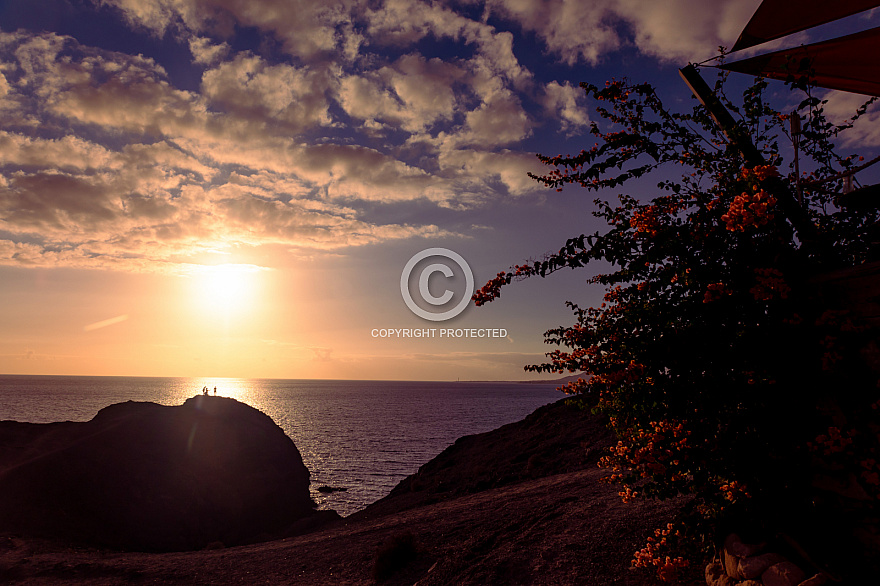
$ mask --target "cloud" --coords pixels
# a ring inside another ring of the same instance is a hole
[[[517,98],[510,91],[500,91],[477,108],[467,113],[466,118],[466,130],[455,138],[455,143],[469,145],[502,146],[521,141],[530,135],[532,124]]]
[[[393,64],[375,71],[346,77],[341,80],[339,91],[340,104],[351,117],[364,121],[366,126],[382,136],[400,130],[411,133],[413,142],[422,141],[426,144],[443,145],[444,149],[477,146],[487,148],[504,146],[519,142],[530,136],[535,123],[526,111],[516,93],[505,85],[481,57],[449,64],[436,59],[428,60],[418,55],[406,55]]]
[[[113,153],[101,146],[74,136],[66,136],[59,139],[39,139],[0,130],[0,164],[4,165],[66,168],[81,170],[94,170],[112,165]]]
[[[391,128],[399,128],[411,133],[427,132],[435,123],[450,121],[460,109],[462,97],[454,92],[453,88],[467,77],[467,71],[460,66],[437,59],[427,59],[417,54],[409,54],[401,57],[394,63],[369,73],[344,77],[340,83],[338,95],[341,105],[350,116],[365,121],[370,127],[379,128],[387,125]]]
[[[121,315],[110,318],[89,324],[83,327],[84,331],[92,331],[114,325],[123,322],[127,320],[129,316],[126,314]]]
[[[728,0],[724,2],[707,2],[700,0],[670,0],[662,2],[647,2],[643,0],[597,0],[589,2],[572,2],[564,0],[490,0],[487,4],[488,12],[517,23],[526,31],[534,33],[559,60],[572,66],[580,62],[596,64],[609,54],[631,43],[644,53],[669,61],[694,61],[712,56],[720,44],[730,48],[761,0]]]
[[[0,241],[0,263],[32,266],[100,267],[127,270],[177,271],[177,266],[201,252],[278,245],[316,250],[332,250],[404,238],[456,236],[434,225],[373,224],[360,220],[355,209],[304,197],[310,189],[289,176],[266,171],[250,176],[234,173],[206,185],[199,175],[165,167],[157,172],[156,161],[172,161],[184,155],[162,146],[129,147],[128,151],[109,157],[109,166],[96,173],[79,173],[45,169],[0,175],[0,230],[22,239]],[[135,160],[131,150],[141,157],[152,150],[152,165],[119,169],[113,158]]]
[[[180,151],[177,156],[188,159],[188,168],[209,179],[218,166],[242,165],[252,169],[291,174],[331,198],[391,201],[425,198],[436,202],[458,197],[448,179],[396,158],[393,153],[355,145],[298,143],[293,137],[332,124],[326,95],[337,87],[327,71],[268,64],[261,57],[243,53],[204,72],[201,94],[174,89],[168,82],[163,69],[149,59],[81,47],[72,40],[49,34],[31,38],[16,38],[11,51],[19,58],[21,98],[30,102],[28,108],[43,119],[58,119],[128,137],[130,154],[146,154],[143,145],[155,140]],[[457,117],[461,124],[441,133],[447,149],[455,145],[490,147],[510,144],[530,135],[532,123],[514,94],[484,70],[470,78],[476,89],[457,95],[448,88],[464,78],[472,64],[453,65],[408,54],[370,74],[345,77],[338,85],[340,102],[352,116],[418,134],[433,124]],[[95,160],[95,152],[83,155],[83,159]],[[179,174],[168,174],[169,181],[180,180]],[[57,57],[62,48],[67,56],[62,60]],[[464,102],[476,103],[465,111]],[[75,147],[85,148],[81,140]]]
[[[274,245],[320,250],[331,250],[403,238],[455,236],[433,225],[370,224],[359,219],[355,210],[326,202],[298,198],[303,187],[288,177],[264,172],[253,178],[234,174],[210,186],[183,176],[172,183],[179,187],[172,192],[160,186],[150,193],[117,189],[115,185],[125,180],[113,174],[79,175],[45,171],[11,173],[0,188],[0,230],[33,241],[25,243],[6,240],[0,248],[0,264],[96,266],[142,270],[147,262],[154,263],[157,270],[173,270],[173,265],[208,250],[223,250]]]
[[[650,4],[633,0],[583,2],[503,0],[446,3],[394,0],[366,3],[349,0],[101,0],[137,28],[185,45],[184,57],[203,73],[198,89],[179,89],[157,59],[85,46],[72,38],[50,33],[0,33],[0,227],[4,240],[0,263],[167,268],[188,262],[202,251],[270,247],[328,252],[396,239],[456,235],[428,219],[435,208],[469,210],[506,196],[525,196],[542,191],[526,172],[543,173],[542,165],[522,146],[547,121],[554,118],[563,132],[573,134],[589,124],[581,90],[567,81],[537,77],[520,62],[516,33],[526,31],[563,64],[598,63],[609,53],[630,45],[665,60],[713,49],[721,37],[736,33],[756,3],[752,0],[731,0],[719,6],[687,0]],[[241,52],[238,34],[246,28],[258,31],[261,43]],[[399,216],[397,205],[421,210],[418,215]]]
[[[438,4],[405,0],[387,0],[376,9],[366,11],[364,17],[368,24],[368,36],[369,42],[380,46],[384,44],[403,46],[411,46],[425,38],[448,39],[472,46],[476,52],[475,61],[482,61],[486,70],[492,74],[518,86],[527,83],[532,75],[520,65],[513,51],[513,35],[508,31],[498,31],[495,27],[468,18]]]
[[[82,236],[103,233],[105,228],[115,221],[119,205],[101,182],[93,183],[84,178],[53,172],[39,172],[34,174],[17,173],[8,178],[0,193],[0,227],[10,232],[26,234],[78,235]]]
[[[572,86],[568,81],[561,84],[554,80],[545,86],[542,102],[549,115],[560,119],[563,131],[573,131],[589,125],[589,118],[584,101],[584,91],[579,87]]]
[[[842,134],[843,144],[848,147],[855,147],[861,149],[880,146],[880,104],[874,102],[860,119],[856,121],[852,129],[848,130]],[[828,91],[821,97],[827,101],[824,107],[825,113],[831,123],[842,124],[853,117],[858,109],[868,100],[867,96],[841,91]]]
[[[235,58],[206,71],[202,79],[202,96],[214,110],[220,108],[242,120],[260,124],[270,120],[277,123],[284,123],[292,134],[298,134],[313,128],[331,124],[327,94],[335,83],[335,76],[327,69],[299,68],[284,64],[270,65],[260,57],[250,54],[237,54]]]
[[[95,126],[153,136],[176,134],[182,129],[204,125],[205,106],[194,93],[174,89],[168,82],[164,69],[150,58],[100,50],[80,45],[73,39],[49,33],[35,35],[21,32],[13,34],[0,33],[0,50],[15,66],[14,97],[29,114],[43,122],[45,132],[65,127],[70,123]]]
[[[443,168],[458,173],[463,177],[484,176],[500,187],[502,192],[510,195],[521,196],[534,191],[535,182],[526,173],[544,174],[547,170],[534,154],[508,151],[496,152],[473,150],[461,150],[457,149],[445,152],[440,155],[440,163]]]
[[[532,2],[512,0],[491,0],[486,4],[489,11],[517,23],[526,31],[534,33],[547,47],[550,52],[569,65],[573,65],[581,61],[595,64],[605,54],[618,48],[621,43],[614,21],[614,13],[611,9],[612,2],[600,0],[592,2],[569,2],[562,0],[549,0]]]
[[[719,45],[731,46],[761,0],[728,0],[714,3],[697,0],[672,0],[652,3],[641,0],[594,0],[586,3],[563,0],[462,0],[457,4],[484,12],[480,21],[453,6],[409,0],[390,0],[367,4],[353,0],[299,0],[292,4],[287,0],[102,0],[104,4],[118,8],[130,22],[162,35],[171,30],[183,30],[193,34],[225,38],[233,35],[236,24],[260,29],[276,38],[290,55],[313,60],[332,55],[339,59],[354,60],[365,46],[391,44],[408,47],[429,36],[452,39],[473,45],[502,74],[514,81],[528,75],[518,63],[511,48],[512,35],[487,24],[490,16],[514,23],[538,38],[557,59],[572,66],[580,62],[595,64],[609,54],[631,43],[646,53],[665,60],[686,60],[711,56]]]
[[[322,0],[215,0],[102,0],[102,3],[118,8],[131,23],[149,29],[160,37],[170,30],[180,29],[222,37],[231,37],[237,25],[256,28],[273,34],[291,55],[310,58],[339,49],[341,54],[350,53],[352,42],[356,45],[358,35],[352,27],[352,16],[358,3],[354,1]]]
[[[177,90],[167,81],[164,70],[150,59],[84,47],[66,37],[22,33],[0,35],[4,61],[15,65],[8,91],[40,122],[45,138],[10,129],[0,130],[0,227],[8,236],[0,249],[3,264],[97,266],[142,270],[148,265],[165,271],[205,250],[276,245],[325,251],[403,238],[454,235],[432,224],[374,224],[361,220],[357,210],[341,202],[358,200],[397,201],[454,197],[452,184],[380,151],[358,145],[301,143],[291,137],[330,122],[324,93],[330,86],[325,72],[268,63],[252,54],[239,54],[206,70],[201,94]],[[395,77],[395,69],[387,77],[426,112],[432,102]],[[399,68],[439,75],[443,64],[403,59]]]
[[[226,57],[230,50],[230,46],[226,42],[219,43],[215,43],[209,38],[195,36],[189,39],[188,44],[193,57],[193,62],[198,64],[209,65],[215,65]]]
[[[716,53],[719,45],[730,48],[760,3],[760,0],[730,0],[720,3],[697,0],[670,0],[662,3],[646,2],[639,0],[617,0],[613,6],[613,11],[632,25],[636,45],[643,53],[671,61],[695,61],[711,57]]]

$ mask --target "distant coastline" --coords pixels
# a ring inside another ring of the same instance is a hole
[[[584,373],[580,373],[556,379],[543,380],[518,381],[527,384],[556,384],[561,385],[576,381],[581,378],[589,378],[590,375]]]
[[[466,383],[470,384],[475,383],[488,383],[533,384],[555,384],[559,385],[569,383],[581,378],[589,378],[590,375],[582,373],[554,379],[515,380],[463,380],[451,381],[457,383]]]

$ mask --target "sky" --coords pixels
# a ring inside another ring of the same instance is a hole
[[[465,267],[436,254],[417,262],[403,288],[400,278],[409,260],[428,248],[452,252],[463,260],[477,288],[507,267],[558,249],[567,238],[602,228],[590,214],[595,195],[574,189],[550,191],[526,175],[545,172],[534,153],[576,152],[592,143],[588,131],[592,113],[578,84],[623,77],[655,83],[665,102],[688,109],[693,102],[676,69],[715,56],[718,45],[731,46],[759,4],[756,0],[583,0],[509,0],[429,2],[391,0],[0,0],[0,373],[89,375],[428,380],[514,380],[532,378],[522,366],[543,361],[543,331],[574,321],[564,302],[596,303],[604,292],[585,281],[604,267],[562,272],[507,287],[499,300],[440,321],[424,319],[408,308],[402,288],[428,313],[453,308],[466,292]],[[876,108],[856,131],[863,146],[880,146]],[[863,101],[861,96],[833,93],[827,110],[843,115]],[[456,294],[446,306],[419,299],[421,278],[430,297]],[[849,18],[848,26],[866,28],[874,13]],[[800,32],[788,44],[816,39]],[[427,331],[426,337],[405,337],[412,330]]]

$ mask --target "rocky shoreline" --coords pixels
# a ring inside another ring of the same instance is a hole
[[[600,481],[604,473],[595,466],[600,452],[611,440],[602,420],[562,401],[541,408],[523,420],[486,433],[462,438],[402,482],[387,497],[342,520],[330,514],[303,514],[280,529],[247,538],[253,542],[235,546],[215,539],[197,550],[150,553],[82,543],[4,526],[0,531],[0,581],[19,584],[116,584],[142,582],[220,584],[264,582],[286,584],[508,584],[651,584],[654,576],[644,571],[630,569],[629,561],[655,528],[673,518],[681,502],[622,504],[615,487]],[[7,421],[0,424],[0,493],[12,461],[23,457],[21,447],[13,451]],[[687,583],[705,583],[701,568],[695,568]]]

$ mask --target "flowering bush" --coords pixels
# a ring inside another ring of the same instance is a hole
[[[680,556],[674,558],[669,555],[664,555],[664,550],[668,550],[671,539],[682,536],[680,531],[673,531],[674,527],[673,523],[668,523],[666,527],[656,529],[653,537],[648,538],[646,546],[635,554],[632,563],[634,567],[654,568],[662,581],[673,581],[677,578],[679,571],[689,566],[689,561]]]
[[[737,230],[745,232],[750,229],[760,228],[773,220],[774,216],[769,210],[776,204],[776,199],[763,190],[759,190],[756,194],[745,192],[735,197],[729,208],[727,213],[721,216],[728,230]]]
[[[805,189],[803,207],[794,200],[794,172],[780,172],[784,160],[779,145],[786,118],[764,103],[764,81],[747,88],[738,107],[725,97],[721,75],[714,90],[739,119],[737,133],[750,138],[766,162],[747,164],[700,105],[685,114],[668,111],[651,85],[612,80],[604,88],[582,83],[587,95],[597,101],[601,121],[591,125],[597,144],[572,156],[538,157],[553,170],[535,179],[555,189],[573,185],[594,191],[614,188],[666,166],[683,167],[680,179],[659,181],[655,194],[620,195],[616,204],[597,198],[595,216],[607,222],[607,231],[570,238],[556,254],[499,273],[472,297],[478,306],[491,301],[512,281],[605,260],[614,270],[588,281],[607,288],[601,307],[584,308],[569,302],[577,322],[546,331],[545,342],[560,347],[547,354],[549,361],[526,369],[556,373],[583,373],[585,377],[564,387],[605,415],[620,440],[599,463],[611,472],[607,479],[620,485],[622,499],[690,497],[684,516],[688,530],[670,535],[671,527],[660,529],[633,561],[636,566],[653,568],[668,582],[686,565],[685,557],[711,553],[718,529],[733,519],[781,525],[813,509],[816,470],[847,466],[860,484],[875,495],[880,481],[877,411],[867,408],[880,397],[873,375],[858,356],[867,334],[840,308],[825,308],[809,281],[817,273],[866,261],[870,252],[864,232],[880,218],[875,210],[854,212],[834,207],[833,192],[843,180],[828,180],[820,189]],[[838,156],[833,139],[852,124],[836,126],[825,121],[821,102],[809,96],[798,107],[805,117],[800,164],[815,179],[830,178],[855,165],[856,155]],[[855,432],[832,431],[831,419],[846,421]]]

